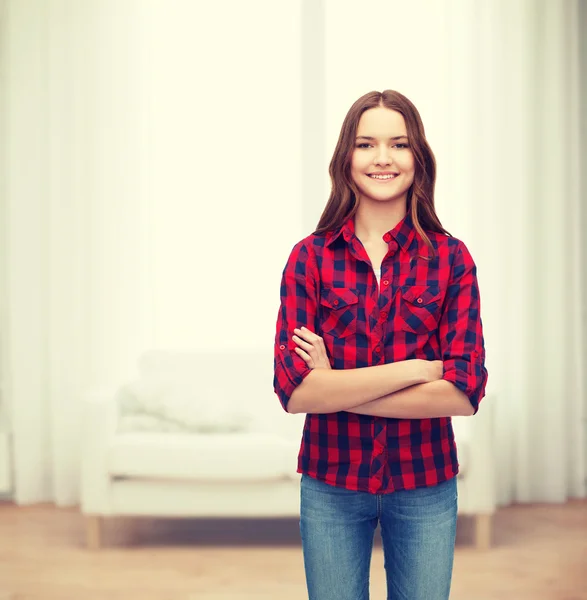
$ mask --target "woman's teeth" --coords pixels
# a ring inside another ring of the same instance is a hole
[[[396,177],[396,175],[380,175],[370,174],[369,177],[376,179],[385,180],[392,179]]]

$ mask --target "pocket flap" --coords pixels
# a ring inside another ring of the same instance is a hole
[[[320,303],[326,306],[335,309],[341,308],[358,303],[358,290],[354,288],[322,288]]]
[[[439,286],[433,286],[418,285],[414,286],[402,286],[402,298],[408,302],[417,306],[424,306],[440,298],[441,291]]]

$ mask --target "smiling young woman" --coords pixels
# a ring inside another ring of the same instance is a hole
[[[484,395],[487,378],[476,267],[467,247],[443,228],[434,209],[435,159],[425,137],[423,124],[415,106],[401,93],[389,91],[368,93],[356,101],[346,115],[330,166],[332,190],[316,231],[295,245],[283,271],[280,308],[276,326],[274,388],[286,412],[307,413],[298,461],[301,483],[301,532],[309,600],[355,600],[368,598],[369,567],[375,528],[381,526],[389,597],[417,600],[445,600],[449,597],[456,527],[458,459],[450,417],[475,414]]]

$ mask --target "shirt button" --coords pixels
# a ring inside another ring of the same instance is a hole
[[[389,281],[386,279],[382,282],[385,286],[389,285]]]
[[[283,350],[287,347],[284,345],[280,345],[280,349]]]
[[[386,233],[383,237],[383,239],[385,242],[389,242],[391,239],[391,238],[390,234]]]
[[[382,320],[386,320],[388,317],[388,313],[384,311],[380,313],[380,316]]]
[[[423,302],[422,298],[418,298],[417,301],[417,302],[421,304]]]
[[[381,351],[381,347],[379,345],[375,347],[374,350],[377,354],[378,353]]]
[[[333,304],[336,306],[340,303],[339,302],[338,300],[334,300]]]

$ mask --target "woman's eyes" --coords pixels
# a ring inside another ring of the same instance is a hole
[[[371,144],[365,143],[361,143],[356,146],[356,147],[362,149],[373,147]],[[401,149],[405,149],[409,148],[409,144],[405,144],[399,143],[391,147],[396,147]]]

